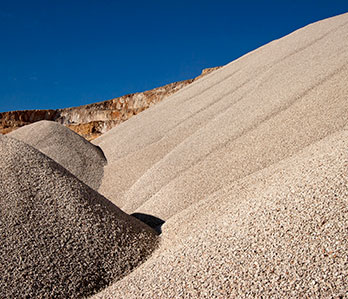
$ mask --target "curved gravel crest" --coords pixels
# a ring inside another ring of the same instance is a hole
[[[348,263],[347,259],[348,245],[348,130],[337,133],[306,149],[297,155],[229,185],[170,219],[162,228],[162,244],[156,254],[134,272],[97,295],[93,298],[265,298],[345,298],[348,294]]]
[[[106,164],[106,159],[101,149],[88,141],[68,128],[62,125],[52,121],[47,121],[43,120],[20,128],[7,135],[27,143],[54,160],[72,173],[79,179],[94,189],[98,189],[103,177],[103,169]]]
[[[99,191],[127,213],[148,213],[165,220],[233,181],[237,180],[293,155],[307,146],[343,128],[347,123],[348,103],[347,99],[348,89],[347,81],[348,71],[348,13],[315,23],[296,31],[281,39],[272,42],[244,56],[184,88],[164,101],[145,111],[93,141],[101,147],[109,161],[104,170],[104,177]]]
[[[348,125],[348,13],[309,25],[246,55],[186,87],[164,101],[136,116],[92,142],[103,149],[108,160],[103,180],[99,190],[128,213],[148,214],[164,220],[160,248],[149,260],[131,274],[99,294],[96,298],[259,298],[263,297],[282,298],[348,298],[348,246],[347,242],[348,214],[348,137],[346,129]]]

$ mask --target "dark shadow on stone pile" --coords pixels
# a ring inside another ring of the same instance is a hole
[[[99,147],[94,145],[70,129],[53,121],[47,121],[43,120],[20,128],[8,134],[11,137],[22,141],[34,147],[61,165],[93,189],[97,190],[103,177],[103,169],[106,163],[106,159],[103,152]]]
[[[0,298],[68,298],[85,297],[93,294],[127,274],[150,254],[156,246],[157,242],[156,234],[151,228],[134,218],[124,213],[105,198],[79,180],[64,168],[34,148],[20,141],[0,135]]]
[[[162,226],[165,222],[165,221],[155,216],[149,214],[139,213],[133,213],[130,215],[138,219],[146,224],[152,228],[160,235],[162,232]]]

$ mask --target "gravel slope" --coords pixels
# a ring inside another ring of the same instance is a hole
[[[279,40],[274,41],[246,55],[183,89],[166,100],[115,128],[94,141],[104,152],[108,161],[99,191],[127,212],[149,214],[167,221],[162,227],[162,238],[160,247],[150,259],[132,273],[96,296],[104,298],[212,298],[269,296],[280,297],[323,297],[348,296],[348,261],[347,257],[348,213],[347,193],[348,137],[346,130],[348,123],[348,13],[309,25]]]
[[[66,127],[55,122],[51,121],[40,121],[20,128],[7,135],[22,141],[32,146],[54,160],[68,170],[78,178],[94,189],[98,189],[103,176],[103,169],[106,164],[106,159],[100,148],[92,144],[82,137]]]
[[[149,260],[125,278],[98,294],[95,298],[184,298],[275,297],[338,298],[348,296],[348,241],[347,237],[348,231],[348,131],[341,131],[307,148],[298,155],[230,184],[179,214],[175,215],[163,226],[162,241],[160,248]]]
[[[93,142],[102,148],[108,160],[103,181],[99,190],[127,212],[152,212],[158,217],[167,219],[197,201],[220,188],[229,182],[250,174],[292,155],[303,148],[340,129],[347,123],[348,102],[346,98],[348,87],[346,79],[348,75],[348,39],[347,14],[313,24],[269,44],[237,60],[183,89],[165,101],[126,122],[117,128],[108,132]]]
[[[150,254],[157,245],[157,235],[152,229],[134,218],[124,213],[105,198],[79,180],[64,168],[34,148],[20,141],[0,135],[0,142],[0,289],[0,298],[76,298],[91,295],[127,274]]]

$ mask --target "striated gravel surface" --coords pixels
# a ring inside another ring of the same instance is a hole
[[[161,248],[145,263],[128,276],[97,295],[93,298],[189,298],[276,297],[343,298],[348,295],[348,175],[348,131],[341,131],[306,149],[295,157],[288,159],[225,187],[209,197],[170,219],[163,228]]]
[[[74,298],[85,297],[94,293],[127,274],[150,254],[157,245],[157,234],[150,228],[136,219],[124,213],[105,198],[79,180],[57,163],[29,145],[10,137],[0,136],[0,283],[0,298]]]
[[[153,214],[160,218],[167,219],[229,183],[291,156],[305,147],[343,128],[347,123],[348,103],[347,99],[348,89],[347,81],[348,73],[348,19],[346,14],[313,24],[258,49],[195,82],[164,101],[108,132],[93,142],[101,147],[109,161],[99,191],[128,213],[139,212]]]
[[[75,297],[88,296],[98,298],[348,298],[348,37],[348,13],[309,25],[281,39],[269,43],[182,89],[172,96],[108,132],[93,142],[105,153],[108,163],[94,185],[104,197],[74,177],[83,172],[84,163],[71,173],[33,148],[13,139],[0,137],[0,234],[0,288],[2,297]],[[74,148],[82,149],[85,157],[96,156],[87,149],[91,144],[78,145],[58,127],[50,131],[55,136],[51,143],[57,149],[67,142],[68,148],[56,152],[71,165],[76,165]],[[135,218],[141,219],[162,233],[158,248],[156,232]],[[132,216],[127,215],[109,202],[107,198]],[[27,143],[37,133],[28,131]]]
[[[108,160],[102,183],[99,190],[128,213],[148,214],[164,220],[160,247],[147,261],[129,275],[98,294],[95,298],[213,298],[248,297],[337,298],[348,297],[348,181],[348,117],[348,13],[309,25],[281,39],[272,42],[242,57],[185,88],[161,103],[126,122],[93,142],[102,148]]]
[[[103,175],[103,169],[107,162],[102,150],[98,147],[92,144],[82,137],[64,126],[52,121],[40,121],[20,128],[7,135],[22,141],[34,147],[67,169],[79,179],[94,189],[98,188],[101,182]]]

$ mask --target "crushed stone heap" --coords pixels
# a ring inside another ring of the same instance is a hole
[[[79,180],[57,163],[29,145],[9,137],[0,136],[0,236],[0,282],[1,298],[68,298],[85,297],[93,294],[109,284],[127,274],[150,254],[157,245],[157,235],[153,230],[133,217],[124,213],[105,198]]]
[[[99,147],[92,144],[82,137],[68,128],[62,125],[52,121],[40,121],[20,128],[8,134],[11,137],[22,141],[32,146],[54,160],[72,173],[79,179],[94,189],[98,189],[103,176],[103,169],[106,164],[106,159],[102,151]]]

